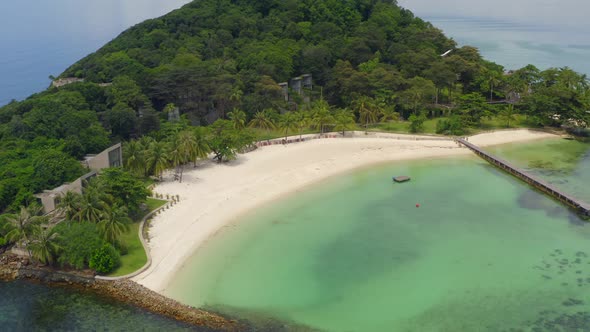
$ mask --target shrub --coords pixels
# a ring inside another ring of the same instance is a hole
[[[415,133],[422,132],[424,129],[424,123],[427,119],[425,115],[423,113],[418,115],[414,114],[411,115],[408,120],[410,121],[410,132]]]
[[[105,192],[113,197],[116,205],[124,206],[132,213],[137,213],[139,210],[139,206],[146,201],[147,197],[151,194],[143,182],[133,176],[127,171],[121,168],[109,168],[102,171],[101,175],[97,180],[104,184]]]
[[[120,255],[124,255],[128,254],[129,250],[127,243],[126,243],[122,240],[120,240],[115,243],[116,250],[117,249],[120,254]]]
[[[62,266],[67,265],[79,269],[88,268],[90,260],[95,252],[102,247],[106,243],[100,236],[96,225],[88,222],[63,222],[56,226],[56,232],[60,234],[59,244],[62,249],[57,260]]]
[[[464,126],[461,120],[458,116],[453,116],[448,119],[442,119],[437,123],[436,130],[436,134],[455,135],[461,135],[465,134]]]
[[[106,274],[112,271],[119,266],[120,262],[120,255],[114,247],[109,244],[104,244],[103,246],[95,251],[92,256],[89,263],[90,268],[101,274]]]

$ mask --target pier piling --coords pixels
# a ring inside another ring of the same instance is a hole
[[[471,150],[477,155],[488,162],[522,180],[541,191],[567,205],[583,215],[590,216],[590,204],[564,192],[550,184],[524,171],[508,162],[492,155],[484,151],[475,145],[463,139],[457,139],[457,142]]]

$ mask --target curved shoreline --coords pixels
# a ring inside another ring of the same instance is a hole
[[[77,270],[71,271],[58,270],[52,267],[42,266],[30,261],[26,258],[8,254],[0,254],[0,281],[9,282],[19,280],[23,280],[31,282],[39,282],[49,286],[62,286],[92,293],[130,305],[137,307],[150,312],[195,326],[206,327],[218,331],[236,331],[249,330],[256,327],[247,322],[238,320],[209,311],[186,305],[144,287],[129,279],[113,280],[105,280],[97,279],[92,271],[88,270],[82,271]]]
[[[148,243],[144,235],[147,222],[158,212],[163,209],[167,207],[170,202],[168,200],[165,204],[151,211],[143,217],[140,223],[138,230],[138,236],[146,255],[147,259],[146,263],[139,269],[126,275],[109,277],[110,276],[102,276],[98,275],[94,278],[98,280],[113,281],[126,279],[130,279],[142,273],[148,269],[152,265],[152,260]]]
[[[352,137],[336,139],[316,139],[294,144],[265,146],[247,154],[241,155],[234,162],[218,165],[209,161],[202,163],[196,168],[185,172],[183,183],[172,181],[170,175],[154,189],[157,193],[180,195],[180,203],[153,218],[149,245],[153,264],[145,271],[134,277],[133,280],[154,291],[163,293],[174,274],[197,249],[210,238],[240,216],[255,208],[327,178],[359,168],[385,162],[470,154],[469,150],[459,147],[453,140],[443,140],[439,137],[395,134],[354,132]],[[527,141],[559,136],[547,133],[527,130],[512,130],[486,133],[469,137],[469,141],[481,146]]]

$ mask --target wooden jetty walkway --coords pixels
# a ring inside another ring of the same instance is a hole
[[[583,215],[590,216],[590,204],[584,201],[574,197],[564,192],[550,184],[540,179],[525,172],[517,167],[506,161],[496,157],[482,150],[475,145],[468,142],[463,139],[457,139],[457,142],[463,145],[471,150],[480,157],[501,169],[524,181],[534,187],[557,199],[571,207]]]

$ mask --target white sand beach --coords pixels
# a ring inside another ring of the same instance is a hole
[[[173,180],[170,174],[155,188],[155,192],[180,196],[180,202],[153,218],[149,232],[150,238],[149,246],[153,264],[144,272],[132,279],[157,292],[164,292],[170,279],[188,258],[208,239],[247,211],[285,195],[296,192],[309,185],[331,176],[357,168],[383,162],[422,158],[431,158],[472,153],[465,148],[460,148],[454,141],[424,136],[372,133],[366,135],[362,132],[355,132],[354,137],[317,139],[300,143],[266,146],[238,156],[237,160],[223,164],[206,161],[195,168],[187,165],[182,183]],[[483,146],[556,137],[552,134],[526,130],[508,130],[481,134],[469,137],[469,142]]]

